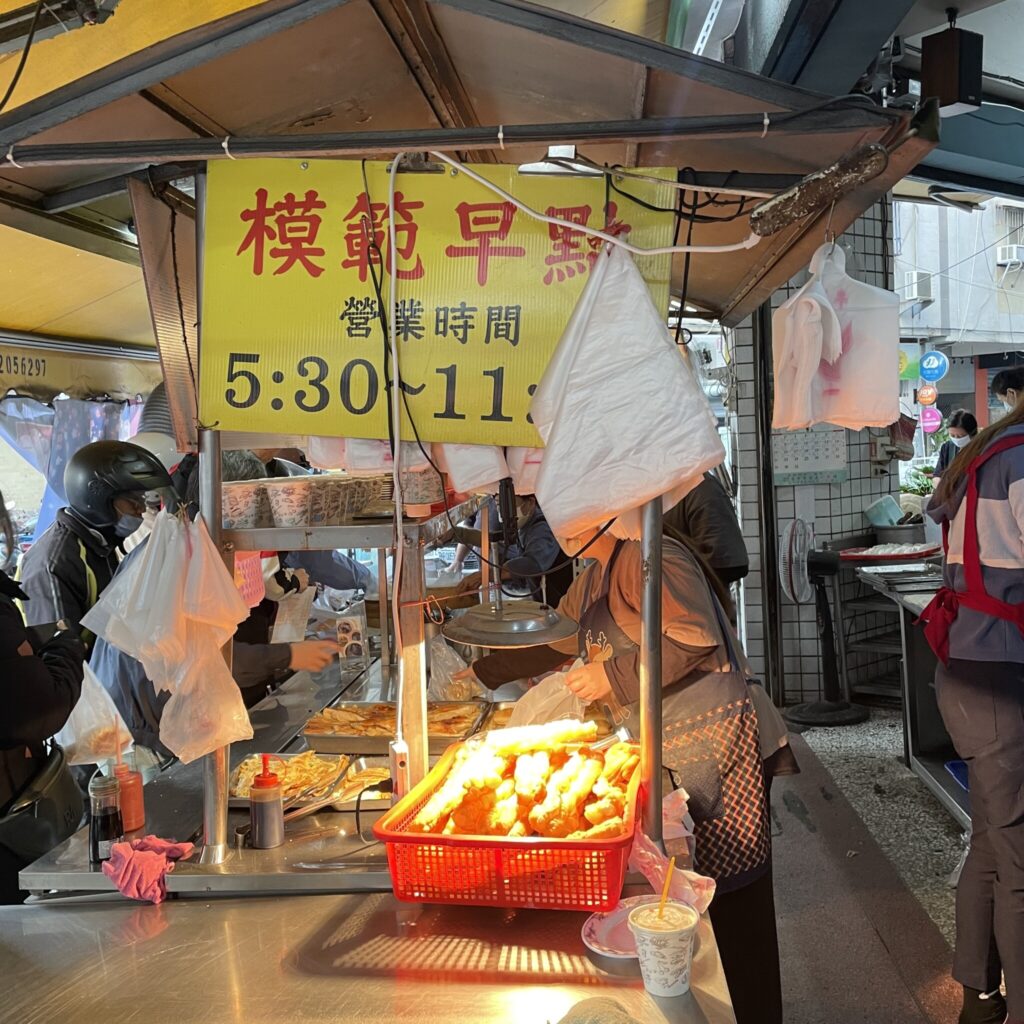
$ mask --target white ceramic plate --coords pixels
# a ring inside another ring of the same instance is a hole
[[[592,914],[584,924],[581,931],[582,940],[588,948],[599,955],[620,959],[636,959],[637,954],[634,936],[628,926],[628,915],[634,907],[650,903],[657,903],[661,897],[656,893],[625,898],[611,911]],[[699,946],[699,932],[695,939],[694,954]]]

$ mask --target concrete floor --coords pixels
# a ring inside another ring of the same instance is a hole
[[[959,835],[953,822],[897,760],[901,741],[889,718],[882,713],[858,734],[850,730],[792,738],[803,771],[799,776],[777,780],[773,792],[774,860],[787,1024],[954,1024],[960,1007],[959,989],[949,977],[953,893],[945,881],[958,856]]]

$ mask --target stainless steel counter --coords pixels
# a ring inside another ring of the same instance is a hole
[[[318,674],[296,673],[249,712],[255,736],[250,740],[233,744],[230,749],[230,765],[232,769],[245,758],[255,753],[283,750],[291,746],[308,719],[366,675],[365,670],[341,672],[336,663]],[[182,841],[192,839],[201,825],[203,801],[202,764],[200,760],[189,765],[175,764],[145,787],[146,823],[141,833]],[[23,887],[34,892],[50,889],[70,890],[112,890],[112,885],[97,868],[89,864],[87,829],[82,829],[68,840],[28,867],[20,875]],[[326,859],[337,861],[354,843],[341,836],[344,850],[332,848]],[[243,812],[237,812],[237,824],[243,822]],[[234,871],[239,869],[239,859],[234,857]],[[340,823],[332,822],[336,833]]]
[[[586,914],[416,906],[381,895],[168,902],[159,907],[108,902],[99,897],[82,904],[50,904],[0,909],[0,958],[4,964],[4,1019],[26,1024],[95,1024],[99,1020],[124,1021],[137,1018],[151,1024],[206,1022],[210,1024],[315,1024],[342,1021],[376,1024],[428,1021],[432,1024],[554,1024],[579,1000],[603,995],[617,1000],[640,1024],[735,1024],[711,926],[702,921],[691,994],[673,1000],[648,997],[638,977],[607,974],[590,960],[579,936]]]
[[[904,726],[904,761],[963,828],[970,828],[969,795],[946,767],[958,758],[939,711],[934,684],[936,659],[917,620],[941,585],[941,575],[916,573],[912,565],[902,570],[876,571],[858,570],[858,577],[894,603],[899,610],[902,681],[901,692]]]

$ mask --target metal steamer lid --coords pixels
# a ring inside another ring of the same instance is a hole
[[[516,601],[501,604],[491,603],[475,606],[458,618],[446,624],[442,629],[442,635],[455,643],[488,648],[521,648],[550,644],[574,636],[578,629],[578,624],[549,606],[532,601]]]

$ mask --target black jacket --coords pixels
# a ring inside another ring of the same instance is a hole
[[[63,509],[58,512],[56,520],[29,549],[22,564],[21,585],[30,600],[25,612],[27,624],[34,625],[53,623],[62,619],[69,625],[77,625],[98,597],[109,584],[118,564],[114,548],[114,538],[109,539],[86,524],[69,509]]]
[[[718,479],[706,474],[700,484],[686,495],[674,508],[665,513],[664,521],[695,542],[696,547],[721,580],[727,585],[746,576],[749,570],[749,558],[738,519],[730,497]]]
[[[44,754],[43,743],[63,727],[80,695],[83,673],[84,648],[80,642],[68,636],[56,637],[34,653],[14,598],[24,599],[25,595],[4,573],[0,572],[0,702],[4,710],[0,717],[0,814],[36,774]]]

